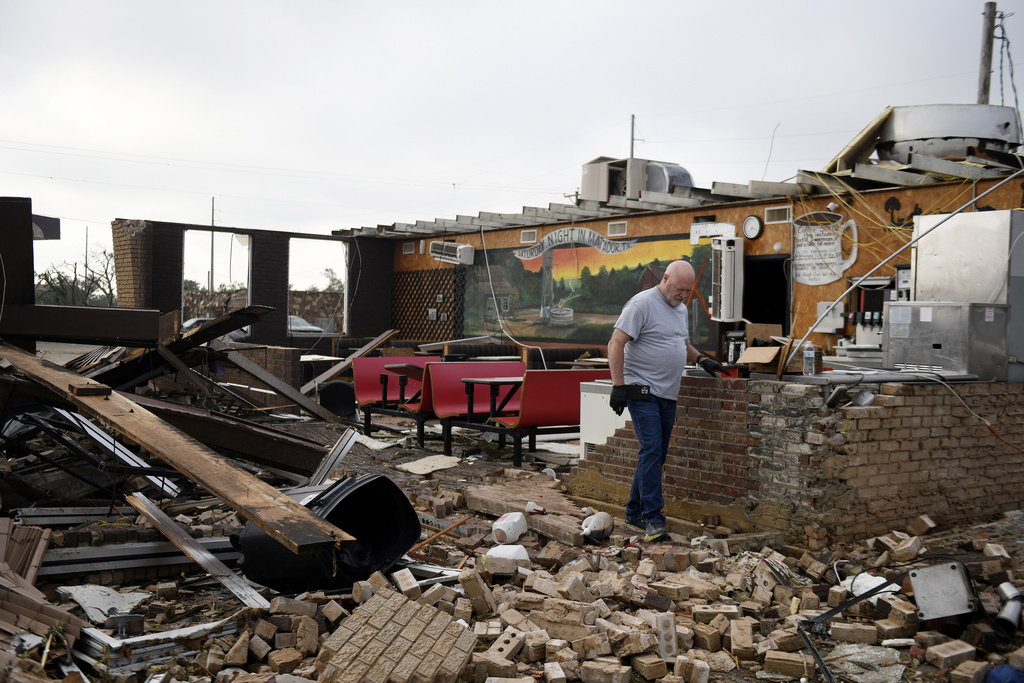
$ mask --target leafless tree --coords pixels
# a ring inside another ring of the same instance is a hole
[[[36,302],[42,304],[88,306],[116,306],[116,296],[115,273],[113,253],[105,250],[94,254],[90,265],[84,265],[78,262],[70,263],[66,262],[51,267],[36,275],[37,285]]]

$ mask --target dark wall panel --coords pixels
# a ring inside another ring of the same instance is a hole
[[[250,302],[255,305],[263,305],[273,307],[274,311],[264,316],[259,323],[253,325],[251,342],[284,346],[289,344],[287,333],[289,250],[289,236],[275,233],[261,233],[257,232],[252,235],[251,254],[253,269],[250,285]]]
[[[349,335],[355,337],[374,337],[392,327],[392,307],[394,283],[394,244],[391,240],[355,238],[350,247],[348,285],[350,294],[349,305]]]

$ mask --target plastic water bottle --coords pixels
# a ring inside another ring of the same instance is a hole
[[[803,345],[803,355],[802,370],[804,375],[811,375],[815,374],[815,348],[812,342],[808,341]]]

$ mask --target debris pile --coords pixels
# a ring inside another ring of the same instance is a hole
[[[789,545],[776,533],[740,533],[707,516],[704,525],[670,519],[671,541],[648,545],[621,525],[622,509],[604,502],[569,498],[556,470],[537,462],[512,470],[485,445],[464,447],[457,458],[409,447],[410,440],[367,441],[338,422],[290,421],[271,427],[134,398],[5,348],[23,376],[47,390],[53,407],[12,410],[5,423],[2,501],[9,518],[0,521],[0,661],[7,681],[61,677],[129,683],[212,680],[236,683],[279,681],[656,681],[698,683],[732,678],[846,680],[875,683],[930,679],[981,683],[1004,666],[1024,670],[1020,620],[1023,598],[1016,572],[1024,553],[1024,511],[967,529],[943,529],[928,517],[854,546],[828,546],[816,529],[807,529],[807,548]],[[182,422],[178,432],[148,410]]]

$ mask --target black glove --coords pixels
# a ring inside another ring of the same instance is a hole
[[[699,364],[704,371],[713,377],[719,377],[715,372],[719,372],[725,375],[726,371],[723,365],[717,361],[708,357],[704,357],[703,360],[699,360]]]
[[[617,415],[621,415],[627,406],[628,388],[626,385],[617,385],[612,387],[609,404],[616,413]]]

